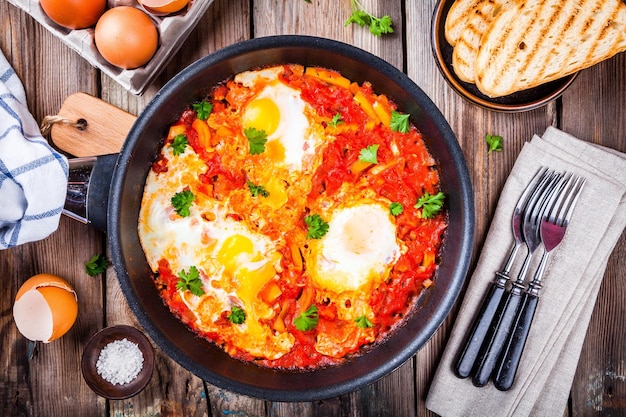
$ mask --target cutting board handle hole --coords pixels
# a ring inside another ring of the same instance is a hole
[[[77,120],[75,126],[78,130],[83,131],[87,129],[88,123],[86,119],[81,118]]]

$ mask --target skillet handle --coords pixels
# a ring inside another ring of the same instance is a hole
[[[108,199],[112,176],[117,160],[118,154],[111,154],[95,157],[85,157],[68,159],[69,173],[67,191],[63,213],[67,216],[83,223],[88,224],[101,231],[106,232],[107,226]]]

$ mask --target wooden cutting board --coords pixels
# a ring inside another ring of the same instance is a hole
[[[85,93],[76,93],[67,97],[55,118],[57,122],[53,124],[50,133],[51,140],[58,148],[76,157],[97,156],[119,152],[135,120],[136,116],[122,110],[100,99]]]

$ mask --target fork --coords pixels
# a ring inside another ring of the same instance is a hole
[[[559,246],[565,235],[572,214],[585,182],[581,177],[569,176],[563,178],[558,187],[558,192],[552,195],[547,205],[548,210],[542,217],[540,231],[541,239],[545,249],[539,265],[524,295],[513,325],[513,330],[506,343],[495,371],[494,386],[498,389],[504,391],[510,389],[514,381],[538,302],[538,296],[542,287],[541,282],[549,257],[554,249]]]
[[[488,331],[490,323],[495,315],[498,306],[505,292],[507,284],[510,279],[509,275],[514,261],[525,242],[522,230],[522,221],[529,199],[544,178],[552,172],[543,166],[533,177],[524,190],[513,211],[512,220],[512,230],[514,241],[507,260],[501,271],[496,272],[496,279],[492,283],[483,301],[470,331],[467,336],[465,344],[459,355],[453,372],[460,378],[469,377],[480,348]]]
[[[522,225],[523,234],[528,251],[516,280],[512,285],[509,291],[499,304],[484,341],[481,346],[473,371],[472,383],[476,386],[480,387],[487,384],[495,367],[501,351],[511,330],[516,313],[521,302],[525,279],[534,254],[541,242],[540,235],[540,225],[541,215],[550,197],[561,179],[562,175],[551,171],[547,176],[543,177],[539,185],[530,198]]]

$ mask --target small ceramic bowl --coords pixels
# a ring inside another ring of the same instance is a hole
[[[440,71],[447,82],[457,93],[470,102],[474,104],[490,110],[513,113],[527,111],[541,107],[561,96],[574,80],[578,73],[523,91],[517,92],[507,96],[491,98],[481,93],[475,85],[462,81],[455,75],[452,65],[452,56],[453,48],[445,38],[445,23],[448,12],[455,0],[441,0],[437,3],[432,17],[431,38],[431,45],[435,59]]]
[[[124,325],[118,325],[102,329],[91,337],[84,349],[81,364],[82,373],[86,382],[95,393],[106,398],[119,400],[128,398],[133,396],[140,392],[147,385],[151,378],[154,367],[154,351],[150,342],[142,332],[133,327]],[[101,352],[110,342],[126,339],[130,342],[137,344],[143,355],[143,365],[139,373],[131,382],[124,384],[114,384],[106,380],[98,373],[96,365]]]

